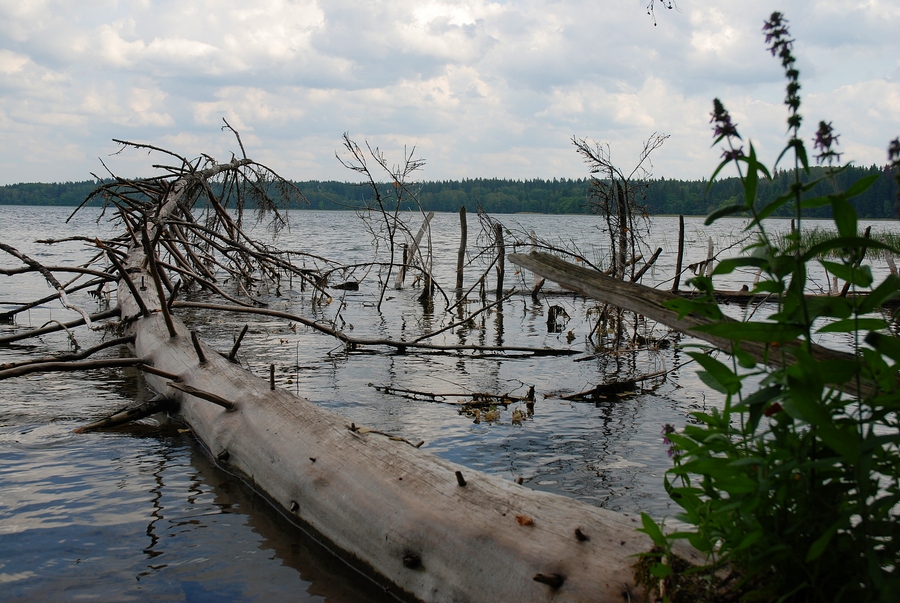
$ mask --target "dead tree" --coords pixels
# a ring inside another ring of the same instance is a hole
[[[635,166],[627,173],[612,161],[610,146],[573,137],[572,142],[588,166],[591,177],[591,188],[588,194],[591,209],[605,218],[607,233],[609,237],[609,272],[613,278],[620,280],[636,280],[636,266],[646,246],[640,234],[649,228],[647,212],[639,206],[637,196],[645,188],[650,175],[650,155],[664,143],[668,135],[654,133],[645,143]],[[611,319],[615,347],[620,347],[624,333],[624,317],[619,309],[606,307],[601,312],[600,326],[605,318]]]
[[[433,283],[430,267],[431,257],[431,238],[429,221],[413,189],[412,175],[424,166],[425,160],[415,157],[415,146],[410,150],[405,149],[402,163],[391,165],[382,150],[365,142],[365,151],[345,133],[342,138],[346,155],[335,154],[337,158],[344,167],[361,175],[372,194],[372,204],[365,209],[377,212],[381,219],[376,226],[366,219],[377,252],[380,242],[386,240],[389,251],[389,260],[376,307],[380,310],[394,267],[398,265],[397,258],[398,234],[404,234],[408,241],[421,241],[421,235],[414,237],[410,226],[403,222],[400,214],[405,205],[418,209],[424,218],[421,233],[427,235],[427,255],[423,256],[419,243],[406,246],[413,251],[399,263],[402,275],[413,256],[420,260],[425,278],[424,297],[430,299]],[[389,181],[386,187],[380,181],[380,177],[387,177]]]

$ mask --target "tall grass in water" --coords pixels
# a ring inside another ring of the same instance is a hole
[[[874,259],[886,259],[895,255],[888,249],[883,248],[900,249],[900,232],[884,231],[872,231],[868,238],[877,244],[867,249],[867,257]],[[835,229],[817,227],[810,229],[804,229],[800,234],[799,244],[801,249],[811,249],[815,247],[826,247],[825,243],[838,237],[839,232]],[[792,235],[788,233],[784,233],[775,237],[775,244],[782,248],[786,248]],[[831,248],[819,255],[820,258],[832,258],[839,257],[841,252],[837,249]]]

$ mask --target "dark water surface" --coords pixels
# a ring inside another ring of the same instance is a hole
[[[184,425],[152,421],[105,433],[73,434],[71,429],[144,399],[148,396],[134,370],[106,369],[77,373],[36,375],[0,382],[0,594],[2,601],[87,600],[110,601],[389,601],[382,588],[362,578],[296,529],[245,485],[214,464]],[[719,401],[700,383],[681,349],[597,354],[586,340],[594,320],[587,315],[595,303],[551,291],[537,302],[521,295],[436,338],[434,343],[571,348],[580,351],[575,357],[503,358],[453,354],[394,354],[372,349],[350,354],[332,339],[286,320],[198,311],[180,314],[212,346],[227,353],[244,324],[251,326],[238,358],[247,369],[267,378],[270,364],[275,364],[278,384],[362,425],[425,443],[423,449],[467,466],[513,479],[520,475],[530,487],[571,496],[605,508],[663,516],[672,512],[662,486],[662,474],[671,465],[659,433],[665,422],[683,426],[689,413]],[[380,313],[375,307],[379,287],[373,273],[360,289],[318,301],[296,283],[283,283],[282,291],[256,291],[275,309],[333,322],[357,337],[410,338],[450,323],[440,300],[431,313],[416,301],[419,288],[389,289]],[[66,226],[67,209],[0,206],[0,239],[48,265],[77,264],[92,256],[83,243],[35,244],[38,238],[117,233],[114,225],[95,223],[96,209],[78,215]],[[371,260],[375,251],[363,222],[350,212],[292,212],[292,230],[281,234],[276,244],[352,263]],[[563,244],[575,241],[590,260],[603,261],[601,221],[594,216],[497,216],[510,230],[532,231]],[[477,422],[460,408],[458,394],[477,392],[522,395],[533,385],[537,394],[534,413],[518,424],[511,418],[524,404],[501,407],[497,420]],[[454,284],[459,227],[456,215],[440,214],[434,220],[435,277],[449,291]],[[639,375],[669,369],[668,378],[649,380],[637,393],[586,403],[565,401],[559,396],[585,390],[620,375]],[[710,236],[718,249],[734,240],[742,226],[736,220],[708,231],[699,219],[688,219],[688,263],[704,259]],[[677,241],[677,219],[657,218],[650,235],[651,245],[665,248],[657,267],[644,280],[658,283],[673,274]],[[36,275],[0,276],[0,312],[52,291]],[[72,349],[66,333],[58,333],[0,348],[0,363]],[[17,324],[0,324],[0,334],[75,316],[54,301],[19,316]],[[410,399],[381,392],[374,385],[448,394],[437,402]],[[571,318],[560,333],[547,332],[549,306],[560,305]],[[81,328],[73,333],[83,348],[113,334]],[[94,312],[104,304],[83,292],[70,297],[74,303]],[[532,282],[507,264],[507,286]],[[470,218],[470,252],[475,253],[478,223]],[[736,290],[753,275],[737,274],[731,284]],[[3,255],[0,268],[20,266],[19,261]],[[480,276],[473,266],[467,274],[467,287]],[[662,337],[669,333],[658,327],[647,335]],[[100,357],[126,355],[113,348]],[[331,282],[361,277],[345,273]]]

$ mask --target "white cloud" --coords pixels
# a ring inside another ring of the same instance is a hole
[[[27,56],[4,49],[0,49],[0,75],[14,75],[22,72],[24,68],[30,61]]]
[[[114,151],[113,136],[174,146],[183,154],[228,153],[236,146],[220,129],[222,117],[241,131],[247,151],[290,177],[306,179],[350,178],[333,159],[344,130],[386,148],[416,144],[428,161],[423,178],[583,176],[586,171],[569,143],[572,135],[604,140],[625,164],[654,130],[673,135],[653,157],[657,176],[695,178],[708,175],[718,159],[708,122],[712,97],[720,97],[761,153],[774,159],[784,142],[783,77],[779,63],[766,52],[761,27],[769,12],[746,2],[684,0],[677,11],[659,11],[657,28],[644,12],[645,0],[522,0],[514,3],[484,0],[385,0],[363,3],[353,0],[262,0],[250,3],[227,0],[146,0],[132,3],[98,0],[81,2],[0,0],[0,137],[17,139],[34,154],[0,149],[0,182],[82,179],[99,166],[95,158]],[[803,0],[784,0],[780,6],[791,20],[810,139],[819,118],[835,122],[846,157],[865,164],[883,161],[886,142],[899,134],[900,5],[892,0],[820,0],[813,11]],[[113,168],[148,173],[138,159],[112,157]]]

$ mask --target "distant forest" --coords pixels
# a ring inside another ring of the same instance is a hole
[[[576,214],[593,212],[590,179],[515,180],[475,178],[456,181],[428,181],[417,183],[414,188],[424,210],[455,212],[463,205],[472,212],[479,208],[489,213],[521,213]],[[705,215],[719,207],[739,202],[742,188],[737,178],[718,179],[710,188],[706,180],[683,181],[660,178],[637,183],[636,199],[648,214],[657,215],[666,214]],[[98,184],[92,181],[44,184],[40,183],[17,184],[0,187],[0,205],[79,205]],[[896,218],[898,210],[896,184],[885,168],[873,167],[848,167],[837,176],[837,185],[844,189],[862,176],[877,173],[883,174],[866,193],[853,200],[861,218]],[[295,183],[309,201],[309,205],[298,205],[296,209],[360,209],[373,204],[372,191],[368,186],[337,181],[303,181]],[[786,191],[792,179],[791,172],[779,170],[771,182],[761,182],[758,202],[765,204]],[[827,195],[832,189],[830,183],[822,182],[808,196]],[[828,218],[831,209],[826,206],[809,210],[808,216]],[[811,177],[821,176],[823,168],[812,168]],[[390,185],[384,184],[385,194],[392,193]],[[782,215],[789,215],[790,208],[783,208]],[[402,209],[413,209],[410,204]]]

